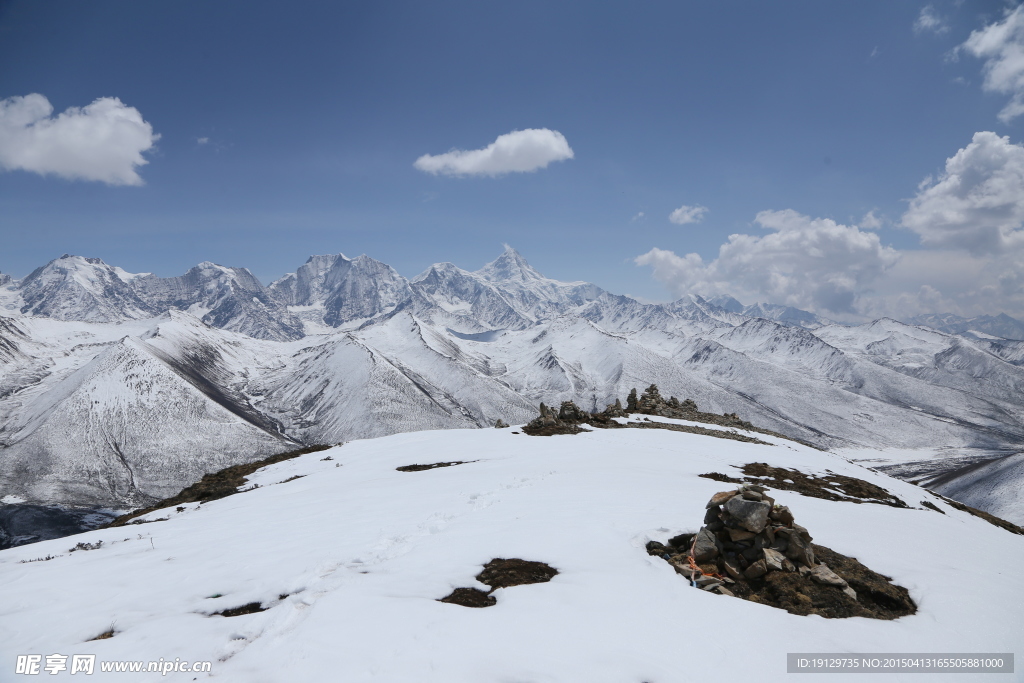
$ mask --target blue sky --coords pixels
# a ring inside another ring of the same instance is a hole
[[[295,268],[312,253],[370,254],[411,277],[438,260],[476,270],[509,243],[551,278],[589,280],[615,292],[663,301],[690,291],[797,305],[840,318],[937,312],[1024,314],[1024,173],[1021,116],[1010,108],[1024,85],[1012,48],[1024,43],[1024,12],[1003,1],[523,3],[393,2],[34,2],[0,1],[0,100],[40,94],[54,109],[27,122],[19,114],[40,102],[10,99],[0,115],[0,250],[0,271],[19,277],[64,252],[98,257],[133,272],[178,275],[202,260],[249,268],[266,283]],[[532,171],[453,175],[414,167],[421,156],[485,148],[502,135],[529,129],[558,132],[573,152]],[[53,134],[43,155],[26,130],[100,98],[118,98],[121,104],[77,113],[83,119],[114,121],[108,151],[80,145],[108,143]],[[678,225],[668,217],[684,206],[695,221]]]

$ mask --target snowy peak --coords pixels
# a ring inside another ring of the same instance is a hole
[[[547,279],[530,266],[523,256],[510,246],[506,246],[504,251],[499,257],[476,272],[477,275],[490,282],[510,282],[525,283]]]
[[[772,320],[788,325],[814,329],[831,322],[813,313],[787,305],[764,303],[759,303],[744,305],[733,297],[725,295],[720,295],[706,300],[710,304],[730,313],[751,317]]]
[[[194,267],[181,276],[168,278],[152,276],[140,278],[133,283],[136,289],[149,303],[151,310],[161,312],[173,309],[189,311],[211,326],[239,332],[261,339],[287,340],[300,338],[302,334],[301,323],[287,312],[284,306],[273,299],[268,291],[248,269],[223,266],[206,261]]]
[[[910,324],[927,326],[940,331],[953,334],[964,334],[976,337],[982,337],[990,335],[1000,338],[1014,340],[1024,340],[1024,322],[1002,313],[995,316],[985,315],[972,318],[966,318],[951,314],[937,314],[917,316],[908,320]]]
[[[312,323],[335,328],[358,323],[390,311],[412,296],[408,281],[390,266],[365,255],[350,259],[340,254],[311,256],[295,273],[287,275],[272,284],[269,289],[275,298],[291,307],[303,307],[312,310],[295,310],[302,319]]]
[[[152,311],[151,307],[135,293],[131,283],[139,276],[108,265],[98,258],[89,258],[65,254],[32,272],[20,284],[20,293],[24,303],[20,313],[48,317],[60,320],[81,320],[93,322],[114,322],[148,316]]]
[[[287,305],[294,306],[308,306],[323,302],[327,296],[324,285],[330,271],[341,261],[346,262],[350,261],[343,253],[329,255],[313,255],[293,273],[289,273],[271,284],[268,288],[273,295]]]

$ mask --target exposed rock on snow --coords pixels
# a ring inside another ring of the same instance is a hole
[[[647,544],[648,554],[662,557],[697,588],[782,608],[794,614],[805,615],[814,614],[828,618],[859,616],[883,619],[892,619],[915,613],[917,608],[905,588],[891,584],[890,580],[864,567],[854,559],[845,557],[823,546],[814,545],[807,529],[796,523],[788,507],[776,504],[763,486],[745,484],[741,489],[716,493],[706,505],[705,525],[695,534],[684,534],[669,540],[667,546],[654,540]],[[832,569],[821,558],[826,558],[840,573]]]

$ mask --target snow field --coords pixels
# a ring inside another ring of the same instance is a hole
[[[248,479],[259,488],[220,500],[149,514],[168,521],[98,531],[0,552],[0,669],[10,672],[17,654],[96,653],[99,660],[213,660],[212,678],[227,681],[461,681],[672,682],[703,678],[785,680],[786,652],[1012,652],[1022,641],[1020,565],[1024,559],[1024,539],[950,507],[917,487],[880,475],[837,456],[769,437],[770,447],[663,430],[601,430],[572,436],[528,437],[514,428],[409,433],[350,443],[264,468]],[[661,559],[648,556],[643,544],[698,529],[708,497],[731,486],[695,476],[711,470],[736,475],[731,467],[757,461],[817,473],[829,470],[883,486],[914,507],[928,499],[946,512],[835,502],[772,490],[821,544],[852,557],[908,588],[920,611],[895,621],[809,617],[693,589]],[[475,609],[436,602],[456,587],[482,587],[473,577],[496,556],[547,562],[561,572],[549,583],[498,589],[494,607]],[[204,615],[260,600],[267,611],[235,617]],[[418,472],[397,472],[397,466],[457,460],[478,462]],[[105,541],[98,550],[67,552],[77,542]],[[111,639],[87,642],[113,623],[117,634]],[[921,681],[908,674],[887,676],[887,680]],[[61,556],[49,561],[19,563],[49,554]],[[144,673],[137,681],[175,679]],[[942,680],[971,680],[955,673]]]

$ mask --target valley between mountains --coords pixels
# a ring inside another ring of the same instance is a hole
[[[511,248],[475,272],[439,263],[410,280],[370,257],[318,256],[266,287],[246,270],[203,263],[177,278],[128,273],[98,259],[64,255],[17,281],[0,274],[0,492],[5,503],[133,508],[171,496],[211,471],[311,444],[332,444],[405,432],[525,423],[537,416],[537,406],[570,400],[593,412],[655,382],[664,396],[693,399],[702,412],[737,414],[754,425],[813,444],[1016,522],[1024,523],[1024,342],[991,333],[1013,334],[1017,322],[1007,316],[974,322],[935,317],[916,325],[885,319],[850,327],[787,307],[690,296],[667,304],[646,304],[584,282],[562,282],[543,277]]]

